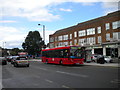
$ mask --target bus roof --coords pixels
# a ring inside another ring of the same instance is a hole
[[[60,47],[48,49],[43,49],[42,51],[54,50],[65,49],[71,49],[69,48],[73,46],[67,46],[65,47]],[[75,44],[74,46],[76,46]]]

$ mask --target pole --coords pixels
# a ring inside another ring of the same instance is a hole
[[[43,25],[43,37],[45,43],[45,25]]]
[[[42,25],[43,27],[43,39],[45,43],[45,25],[40,24],[38,24],[39,26]]]

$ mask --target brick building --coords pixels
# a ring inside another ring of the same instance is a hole
[[[86,48],[86,50],[92,54],[100,54],[109,56],[113,57],[117,57],[120,56],[120,16],[120,11],[118,11],[110,13],[105,16],[100,17],[95,19],[90,20],[85,22],[79,23],[77,25],[66,28],[59,30],[57,30],[54,34],[50,35],[49,36],[49,48],[59,47],[63,46],[74,45],[79,45]]]

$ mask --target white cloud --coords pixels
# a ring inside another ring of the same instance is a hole
[[[111,12],[119,10],[118,9],[118,2],[104,2],[103,4],[102,2],[102,6],[104,9],[103,13],[104,11],[104,14],[112,13]]]
[[[21,46],[24,41],[26,36],[27,36],[28,33],[24,33],[23,30],[23,28],[20,28],[18,29],[14,27],[10,27],[0,26],[0,46],[3,47],[3,43],[6,42],[4,45],[5,48],[18,48],[16,47],[21,48],[23,48]],[[46,45],[49,41],[49,35],[54,33],[56,31],[53,31],[45,30],[45,39]],[[39,34],[40,32],[42,39],[43,37],[43,31],[38,29],[43,29],[41,28],[37,29],[39,30]]]
[[[60,8],[60,11],[71,12],[73,11],[70,9],[69,9]]]
[[[9,20],[2,20],[4,21],[0,21],[0,23],[15,23],[17,21]]]
[[[0,46],[4,47],[3,46],[3,42],[6,42],[5,47],[9,48],[14,47],[14,45],[13,46],[11,45],[17,43],[16,44],[18,45],[15,47],[21,47],[21,46],[22,41],[23,43],[24,37],[27,35],[21,31],[21,29],[18,30],[17,28],[11,27],[0,26]],[[9,47],[9,46],[10,46],[11,47]]]
[[[117,2],[120,0],[1,0],[0,7],[0,11],[2,11],[2,13],[0,13],[0,16],[10,16],[14,17],[14,16],[27,18],[28,20],[37,21],[49,21],[56,20],[60,19],[60,16],[52,13],[50,12],[52,11],[48,6],[56,5],[61,4],[67,2],[82,3],[84,4],[82,5],[92,5],[92,2],[104,2],[102,3],[109,2]],[[112,5],[108,4],[104,4],[106,9],[107,7],[108,9],[108,5],[110,7],[114,5],[110,4]],[[63,9],[61,10],[67,11],[71,11],[70,9],[66,10],[68,9]]]

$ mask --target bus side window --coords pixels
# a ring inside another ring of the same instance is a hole
[[[64,53],[63,50],[60,50],[60,57],[63,58],[64,57]]]
[[[64,58],[66,58],[68,57],[68,50],[65,49],[64,52],[64,56],[63,54]]]
[[[52,49],[50,52],[49,50],[49,57],[52,58],[54,57],[54,54]]]
[[[53,55],[56,59],[58,56],[57,49],[56,51],[55,49]]]

